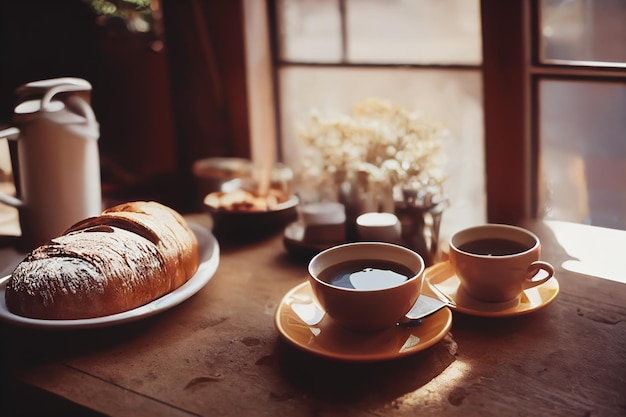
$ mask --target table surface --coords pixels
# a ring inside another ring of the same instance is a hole
[[[551,304],[530,314],[513,317],[487,318],[453,312],[452,329],[442,340],[427,349],[402,358],[372,363],[348,363],[311,355],[285,342],[274,326],[274,313],[284,294],[306,280],[306,262],[289,257],[280,234],[257,242],[220,243],[220,264],[212,280],[203,289],[182,304],[153,317],[109,328],[77,330],[40,330],[0,324],[5,385],[2,407],[14,410],[89,410],[95,414],[130,416],[327,416],[342,415],[365,416],[626,416],[626,232],[565,223],[533,221],[521,224],[537,233],[543,244],[542,258],[554,264],[561,291]],[[15,262],[15,255],[6,247],[0,257],[6,270]],[[189,220],[204,222],[200,216]]]

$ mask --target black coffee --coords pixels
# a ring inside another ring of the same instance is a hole
[[[393,287],[406,281],[415,274],[408,267],[394,262],[383,260],[358,260],[354,261],[348,261],[331,266],[320,272],[318,278],[335,286],[360,290],[373,290]]]
[[[516,241],[499,238],[485,238],[464,243],[458,247],[462,251],[480,255],[503,256],[523,252],[530,248],[526,245]]]

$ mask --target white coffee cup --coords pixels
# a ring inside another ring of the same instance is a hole
[[[399,220],[393,213],[381,212],[368,212],[357,217],[356,222],[357,233],[362,241],[376,241],[392,243],[400,243],[401,239],[401,225]]]
[[[336,202],[315,202],[302,204],[297,208],[303,223],[307,226],[335,224],[342,224],[346,221],[345,208],[343,204]]]
[[[298,206],[298,211],[304,230],[303,241],[314,244],[319,243],[323,243],[328,244],[342,242],[346,241],[345,223],[346,217],[344,204],[336,202],[317,202],[305,203]]]
[[[449,251],[450,261],[464,291],[475,299],[488,302],[506,302],[518,298],[524,290],[543,284],[554,275],[554,268],[550,263],[539,260],[541,245],[538,237],[528,230],[510,225],[496,224],[486,224],[457,231],[450,239]]]
[[[18,102],[13,115],[14,127],[0,131],[0,136],[16,141],[17,161],[16,179],[17,197],[0,194],[1,202],[18,208],[22,235],[19,244],[22,249],[29,250],[57,236],[78,221],[102,213],[101,182],[98,145],[99,127],[94,114],[85,96],[92,89],[88,81],[72,78],[62,78],[28,83],[17,90]]]

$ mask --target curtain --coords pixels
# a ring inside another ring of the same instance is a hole
[[[197,209],[191,168],[194,161],[209,157],[250,157],[242,8],[241,0],[155,0],[151,32],[135,32],[123,18],[98,16],[88,0],[3,0],[0,4],[0,122],[9,123],[15,102],[13,92],[21,84],[39,79],[72,76],[87,79],[93,85],[92,104],[101,128],[100,147],[103,192],[111,204],[120,200],[155,199],[184,212]]]

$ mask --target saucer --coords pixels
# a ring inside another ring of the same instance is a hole
[[[553,301],[559,292],[559,285],[557,279],[553,277],[541,285],[523,291],[521,297],[510,302],[498,303],[482,302],[470,296],[460,285],[460,281],[449,262],[441,262],[426,269],[426,278],[430,284],[457,304],[450,307],[455,311],[470,315],[486,317],[503,317],[516,316],[531,313],[545,307]]]
[[[314,301],[311,287],[308,281],[293,288],[283,297],[276,310],[274,318],[276,328],[285,340],[296,347],[312,354],[335,360],[351,362],[371,362],[395,359],[419,352],[432,346],[442,339],[450,330],[452,323],[452,313],[448,308],[444,308],[429,316],[418,327],[398,326],[379,332],[353,332],[338,325],[320,309]]]
[[[301,221],[296,221],[289,224],[285,229],[283,235],[283,239],[284,245],[288,252],[294,256],[301,257],[311,258],[320,252],[331,247],[344,242],[345,241],[313,242],[309,242],[304,239],[305,227]]]

